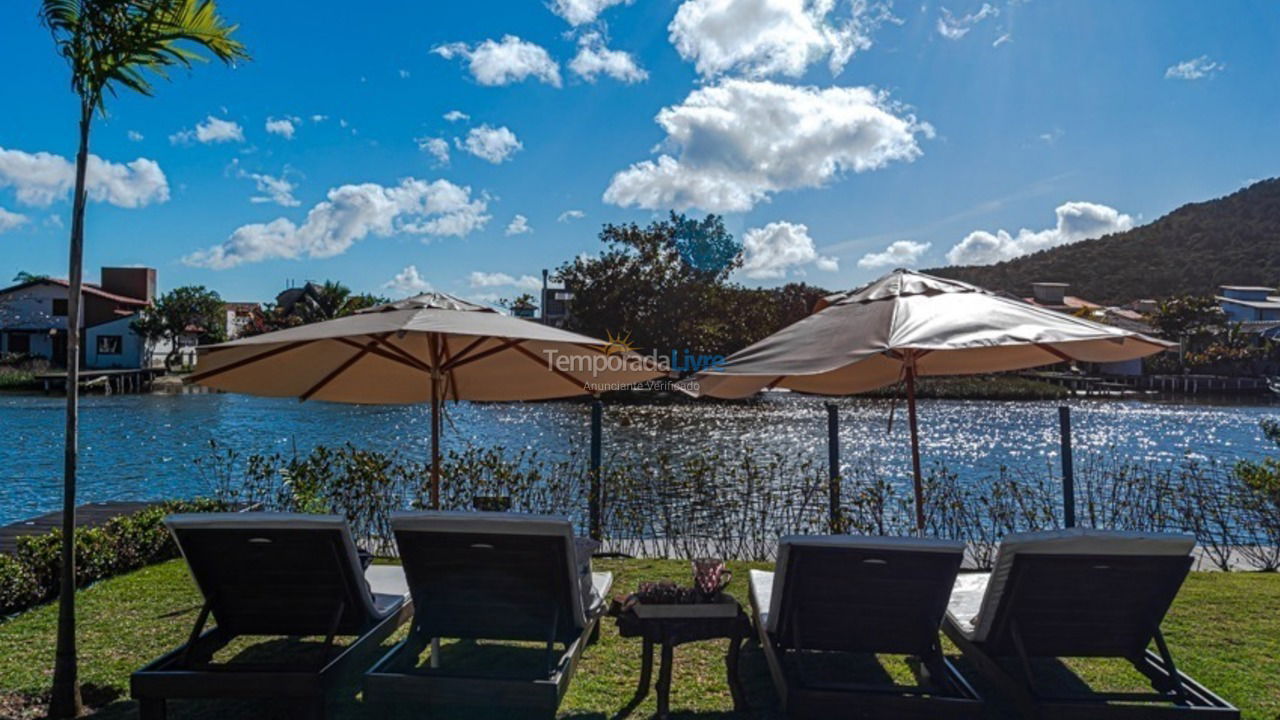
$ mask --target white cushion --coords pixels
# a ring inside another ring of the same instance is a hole
[[[607,603],[613,580],[612,572],[594,572],[590,573],[591,583],[590,591],[585,600],[589,618],[604,610]]]
[[[776,575],[768,603],[757,607],[768,608],[765,614],[767,621],[765,627],[770,632],[776,632],[780,616],[780,608],[787,575],[787,568],[791,547],[847,548],[851,549],[914,552],[964,553],[965,547],[964,542],[924,538],[844,535],[795,535],[781,537],[776,563]]]
[[[957,626],[967,635],[972,635],[974,627],[991,573],[973,572],[958,574],[948,604],[948,614]]]
[[[371,565],[365,572],[365,578],[373,598],[373,604],[379,615],[384,617],[389,613],[397,609],[409,597],[409,590],[402,566],[397,565]]]
[[[573,607],[571,611],[577,627],[586,627],[590,607],[590,595],[586,581],[590,568],[589,559],[585,565],[580,563],[572,525],[567,517],[500,512],[466,511],[420,511],[391,513],[391,524],[394,532],[468,533],[519,536],[564,537],[566,570],[573,586],[569,593]]]
[[[771,598],[772,594],[775,572],[752,569],[749,573],[749,589],[757,615],[757,622],[772,630],[769,624]]]
[[[1194,536],[1182,534],[1156,533],[1072,528],[1057,530],[1011,534],[1002,540],[971,635],[973,640],[980,642],[985,640],[992,628],[1004,589],[1012,570],[1014,559],[1020,554],[1053,555],[1165,555],[1180,556],[1190,554],[1195,544]]]

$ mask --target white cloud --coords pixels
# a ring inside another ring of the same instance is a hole
[[[884,251],[876,253],[867,253],[857,263],[859,268],[900,267],[909,267],[915,265],[923,254],[930,249],[931,243],[926,242],[922,243],[904,240],[891,243]]]
[[[241,142],[245,140],[242,127],[234,121],[220,119],[210,115],[202,122],[197,124],[193,130],[185,129],[169,136],[170,144],[187,144],[194,140],[204,144],[230,142]]]
[[[456,140],[458,148],[493,164],[499,164],[509,159],[516,152],[523,148],[522,144],[511,130],[504,126],[496,128],[484,124],[469,131],[465,140]]]
[[[166,177],[157,162],[142,157],[125,164],[106,161],[95,155],[89,155],[86,171],[86,188],[89,199],[125,208],[143,207],[154,202],[163,203],[169,199],[169,189]],[[64,157],[46,152],[29,153],[0,147],[0,187],[15,187],[17,201],[26,205],[45,206],[70,194],[75,182],[75,165]]]
[[[407,265],[389,281],[383,284],[383,289],[389,289],[400,295],[409,296],[421,294],[432,290],[432,285],[420,275],[415,265]]]
[[[137,131],[133,130],[128,130],[127,135],[128,139],[133,142],[141,142],[144,138],[143,134]]]
[[[998,16],[1000,11],[997,7],[985,2],[977,12],[958,17],[945,7],[941,7],[941,12],[936,25],[937,31],[942,37],[952,40],[958,40],[962,38],[976,25],[985,19]]]
[[[806,225],[787,222],[772,222],[761,228],[749,229],[743,236],[743,249],[744,255],[742,271],[747,277],[759,279],[784,277],[790,268],[815,262],[819,268],[825,270],[838,270],[838,263],[835,258],[819,256]]]
[[[655,120],[667,133],[657,160],[640,162],[615,174],[604,194],[605,202],[654,210],[698,208],[712,212],[742,212],[782,190],[821,187],[849,172],[862,172],[881,168],[894,161],[912,161],[921,154],[916,133],[931,137],[933,130],[878,91],[864,87],[798,87],[771,82],[729,79],[694,91],[680,104],[662,109]]]
[[[631,2],[631,0],[552,0],[549,6],[553,13],[559,16],[575,27],[595,21],[601,12],[611,6]]]
[[[505,85],[523,81],[531,76],[556,87],[561,87],[559,66],[541,46],[525,41],[514,35],[505,35],[500,42],[488,39],[472,48],[464,43],[453,43],[434,47],[432,52],[446,59],[458,57],[467,61],[470,72],[479,84],[488,86]]]
[[[1127,230],[1133,227],[1133,218],[1108,206],[1086,202],[1067,202],[1055,209],[1057,220],[1055,227],[1037,231],[1023,228],[1014,236],[1002,229],[993,234],[985,231],[974,231],[947,252],[947,261],[953,265],[989,265],[1046,249]]]
[[[280,135],[286,139],[292,140],[295,132],[294,118],[282,118],[278,119],[270,117],[266,120],[265,129],[268,133]]]
[[[442,116],[445,121],[452,122],[465,121],[470,119],[470,115],[458,110],[451,110]]]
[[[12,212],[0,207],[0,234],[16,228],[29,222],[29,217],[18,213]]]
[[[529,226],[527,218],[520,214],[516,214],[505,229],[504,234],[510,236],[533,232],[533,228]]]
[[[400,79],[408,79],[411,75],[410,71],[401,68],[398,72]]]
[[[1013,38],[1011,33],[1004,33],[997,38],[992,44],[992,48],[997,48],[1007,43],[1012,42]]]
[[[450,158],[450,151],[449,144],[445,139],[437,137],[425,137],[415,139],[419,149],[432,155],[439,165],[448,165]]]
[[[571,209],[563,212],[557,217],[557,222],[567,222],[585,217],[585,212],[578,209]]]
[[[327,115],[319,114],[313,114],[310,118],[313,123],[318,123],[326,121],[329,117]]]
[[[680,6],[668,27],[670,40],[682,58],[694,62],[698,73],[707,78],[734,70],[755,78],[777,74],[798,77],[813,63],[827,56],[830,72],[838,74],[855,52],[868,49],[872,44],[871,35],[884,21],[896,22],[886,4],[859,0],[842,3],[849,11],[832,16],[837,4],[834,0],[686,0]]]
[[[263,195],[251,196],[250,201],[254,203],[273,203],[286,207],[296,207],[301,203],[293,196],[293,192],[296,188],[296,184],[286,178],[290,169],[286,167],[281,176],[277,177],[261,173],[251,173],[239,168],[236,177],[254,180],[257,191]]]
[[[579,37],[579,49],[577,54],[569,64],[570,70],[588,82],[594,82],[599,74],[603,74],[628,84],[642,82],[648,79],[648,72],[640,67],[628,52],[608,49],[602,35],[597,32],[588,32]]]
[[[814,263],[816,268],[823,271],[831,272],[835,272],[839,270],[838,260],[833,257],[821,256]]]
[[[485,197],[473,198],[470,189],[442,179],[431,182],[407,177],[395,186],[384,186],[374,183],[344,185],[330,190],[326,199],[312,207],[301,226],[284,217],[265,223],[246,224],[235,230],[224,243],[187,255],[182,261],[189,265],[214,269],[228,269],[246,263],[275,259],[324,258],[340,255],[368,235],[387,236],[400,233],[436,236],[462,236],[483,226],[490,218]]]
[[[1054,144],[1064,136],[1064,131],[1060,128],[1055,127],[1055,128],[1038,136],[1040,140],[1050,145]]]
[[[541,281],[533,276],[527,274],[517,278],[505,273],[495,272],[491,273],[476,271],[469,273],[468,281],[472,288],[486,287],[513,287],[526,290],[537,289],[541,287]]]
[[[1211,60],[1206,54],[1201,56],[1178,63],[1167,68],[1165,74],[1165,79],[1198,80],[1226,69],[1226,64]]]

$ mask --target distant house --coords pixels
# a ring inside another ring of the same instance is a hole
[[[243,331],[252,321],[254,314],[260,311],[260,305],[255,302],[224,302],[226,317],[226,338],[233,339],[239,337]]]
[[[1152,334],[1153,330],[1142,312],[1132,308],[1105,306],[1067,293],[1070,284],[1059,282],[1038,282],[1032,284],[1032,295],[1021,299],[1030,304],[1064,313],[1081,315],[1093,320],[1143,334]],[[1144,374],[1141,359],[1122,362],[1096,364],[1094,368],[1099,374],[1131,376]]]
[[[1069,283],[1053,282],[1038,282],[1032,284],[1032,296],[1023,298],[1024,302],[1062,312],[1072,313],[1082,310],[1104,310],[1103,306],[1078,297],[1067,294]]]
[[[81,300],[81,361],[84,367],[91,369],[135,368],[152,367],[162,362],[169,346],[145,340],[132,330],[131,323],[155,300],[156,272],[153,268],[119,268],[103,267],[99,284],[84,283]],[[55,278],[37,278],[0,290],[0,353],[25,355],[45,358],[56,365],[64,364],[67,345],[66,319],[69,308],[69,282]]]
[[[510,310],[512,315],[520,318],[531,319],[535,317],[538,308],[533,303],[522,297],[513,302],[510,306]]]
[[[559,327],[564,327],[570,315],[573,292],[562,283],[551,281],[548,270],[542,270],[541,311],[540,321],[544,324]]]
[[[1241,323],[1265,321],[1280,321],[1280,297],[1276,297],[1274,287],[1224,285],[1219,288],[1221,293],[1216,298],[1228,321]]]

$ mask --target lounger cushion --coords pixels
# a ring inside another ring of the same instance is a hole
[[[957,575],[948,605],[948,614],[958,627],[967,634],[972,634],[986,588],[991,576],[990,572],[968,572]]]
[[[570,593],[573,605],[571,613],[578,627],[585,627],[589,619],[593,601],[603,603],[603,593],[596,599],[594,578],[591,572],[590,553],[595,546],[580,552],[568,517],[499,512],[463,511],[431,511],[427,512],[398,512],[391,515],[392,529],[397,532],[433,532],[548,536],[565,538],[565,559],[568,575],[575,583],[574,591]]]
[[[813,536],[797,535],[780,538],[776,564],[776,573],[767,603],[758,605],[762,610],[767,606],[765,627],[771,632],[776,632],[780,614],[780,604],[783,598],[790,552],[793,547],[849,548],[863,550],[879,550],[905,552],[923,552],[964,553],[965,546],[964,542],[910,537],[894,537],[839,535]],[[757,595],[758,600],[764,599]]]
[[[372,565],[365,571],[365,578],[371,592],[374,606],[380,616],[384,616],[398,609],[409,597],[409,590],[403,568],[398,565]]]
[[[1012,534],[1002,540],[989,580],[986,582],[976,619],[970,616],[971,638],[978,642],[984,641],[992,629],[1004,588],[1012,571],[1014,560],[1019,554],[1094,555],[1188,555],[1194,547],[1195,541],[1193,536],[1183,534],[1153,533],[1072,528],[1068,529]],[[953,617],[963,630],[958,612],[951,611]]]
[[[751,594],[753,606],[757,611],[757,622],[769,627],[768,623],[770,614],[771,599],[775,573],[770,571],[751,569],[749,573],[749,590]]]
[[[214,512],[206,513],[174,514],[165,518],[164,522],[174,536],[180,550],[187,556],[181,535],[184,531],[215,531],[278,530],[330,532],[339,534],[353,578],[366,577],[365,592],[359,593],[365,604],[363,611],[372,619],[381,619],[397,609],[407,596],[407,586],[400,571],[400,586],[391,585],[389,590],[376,590],[361,564],[358,552],[346,520],[340,516],[299,513],[267,512]],[[390,576],[390,571],[379,571],[379,577]],[[376,595],[386,595],[382,599]]]

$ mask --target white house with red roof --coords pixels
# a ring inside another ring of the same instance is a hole
[[[99,283],[84,283],[81,301],[82,365],[90,369],[126,369],[151,367],[161,363],[169,348],[164,344],[144,340],[130,326],[141,311],[151,306],[156,295],[156,269],[136,268],[103,267]],[[69,283],[62,278],[35,278],[0,290],[0,354],[13,354],[47,358],[55,365],[63,364],[66,351]]]

